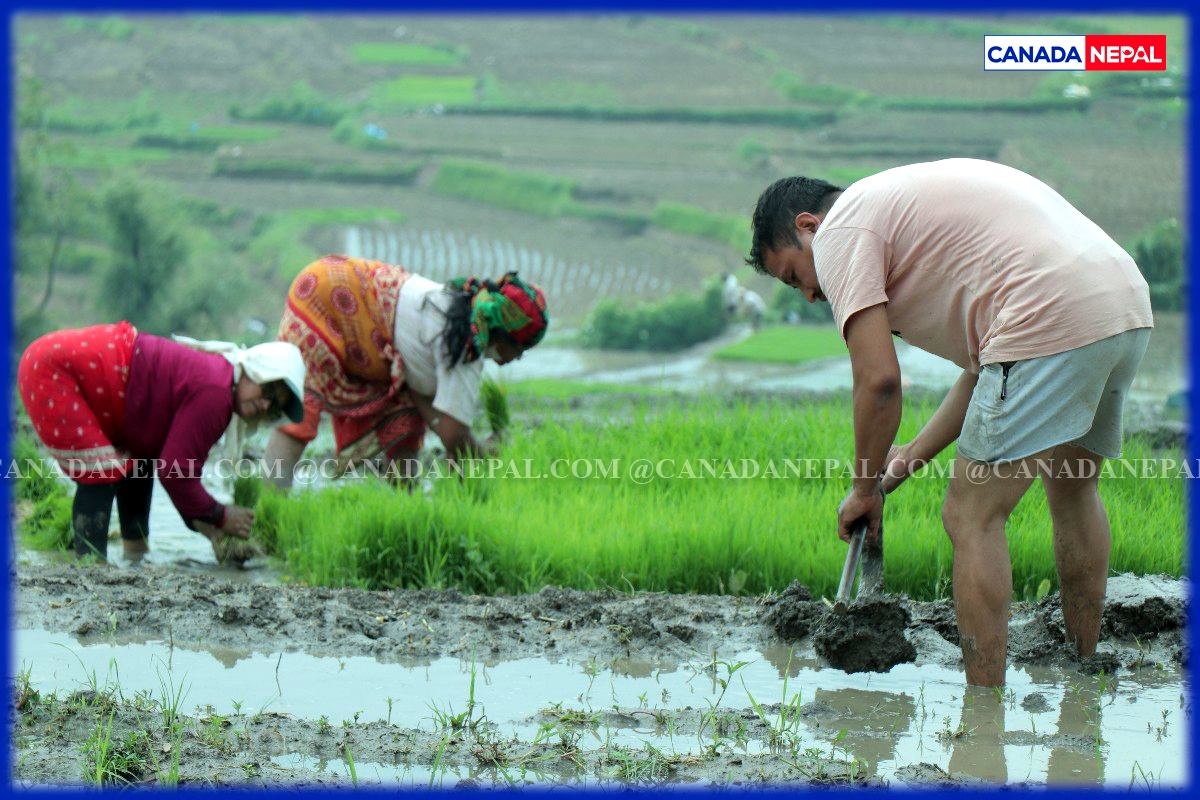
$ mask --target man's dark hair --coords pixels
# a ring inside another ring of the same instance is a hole
[[[752,219],[753,238],[750,253],[745,262],[759,272],[766,274],[763,258],[765,252],[795,244],[794,219],[800,213],[820,214],[828,211],[842,188],[822,180],[803,177],[790,177],[778,180],[767,188],[759,197]]]

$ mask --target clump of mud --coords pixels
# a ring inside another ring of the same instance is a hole
[[[786,640],[800,639],[808,635],[812,629],[827,611],[823,603],[813,601],[810,589],[794,579],[791,584],[782,592],[768,612],[764,616],[765,623],[773,629],[777,635]]]
[[[1159,633],[1184,627],[1186,623],[1186,582],[1163,576],[1136,576],[1124,574],[1108,578],[1103,621],[1105,634],[1122,638],[1145,638]]]
[[[904,632],[910,621],[910,613],[902,600],[892,597],[872,597],[855,600],[843,613],[832,611],[823,616],[813,632],[813,641],[816,652],[835,668],[849,673],[860,672],[886,672],[898,664],[915,662],[916,650],[912,643],[905,637]]]

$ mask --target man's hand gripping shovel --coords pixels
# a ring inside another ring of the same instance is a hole
[[[881,518],[878,539],[872,542],[866,542],[867,524],[864,519],[851,536],[834,607],[835,612],[840,614],[845,613],[851,603],[851,593],[855,577],[861,564],[857,597],[862,598],[881,595],[883,591],[883,526]]]

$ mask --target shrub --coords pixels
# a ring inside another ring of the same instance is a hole
[[[699,295],[676,293],[658,303],[630,306],[627,301],[612,299],[601,301],[588,316],[580,335],[580,342],[584,347],[626,350],[661,351],[676,351],[710,339],[724,331],[726,325],[720,282],[711,279]]]
[[[1182,227],[1176,219],[1166,219],[1137,237],[1129,250],[1150,287],[1152,306],[1157,309],[1165,311],[1177,311],[1182,310],[1186,294],[1184,267],[1186,254]]]
[[[297,123],[321,126],[334,126],[350,110],[339,104],[335,103],[323,97],[313,90],[305,81],[294,83],[286,95],[269,99],[256,108],[248,109],[236,104],[230,107],[229,114],[232,119]]]
[[[828,84],[811,83],[801,76],[787,72],[779,72],[773,78],[771,84],[784,98],[801,103],[837,107],[858,104],[870,99],[870,94],[846,87]]]
[[[649,215],[640,212],[572,202],[563,207],[563,213],[569,215],[609,225],[622,235],[634,235],[642,233],[650,223]]]
[[[575,185],[571,180],[532,173],[515,172],[481,162],[461,161],[446,161],[439,169],[432,185],[434,192],[486,203],[495,206],[551,217],[559,216],[570,203]]]
[[[684,204],[672,202],[660,202],[652,214],[652,222],[657,226],[680,233],[715,240],[732,246],[739,251],[749,251],[752,237],[749,220],[740,216],[717,214]]]
[[[776,287],[768,306],[768,316],[772,319],[780,321],[788,321],[792,319],[805,322],[833,322],[832,310],[828,303],[808,303],[802,292],[787,285],[780,284]]]

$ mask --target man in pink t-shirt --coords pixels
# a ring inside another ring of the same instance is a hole
[[[820,180],[793,177],[775,182],[757,200],[749,265],[803,292],[809,301],[828,300],[852,360],[856,475],[853,489],[839,506],[839,534],[844,540],[865,519],[870,539],[878,536],[883,496],[957,439],[957,456],[943,508],[943,521],[954,548],[954,597],[968,684],[1001,686],[1005,680],[1008,609],[1012,593],[1011,565],[1005,534],[1006,520],[1035,477],[1041,476],[1053,519],[1055,552],[1067,637],[1085,658],[1094,652],[1099,636],[1110,547],[1108,518],[1097,490],[1103,459],[1120,456],[1122,408],[1153,326],[1147,285],[1129,254],[1049,186],[1018,170],[982,160],[950,159],[895,168],[858,181],[845,190]],[[933,416],[911,442],[893,445],[901,414],[901,378],[892,336],[957,363],[964,371]]]

